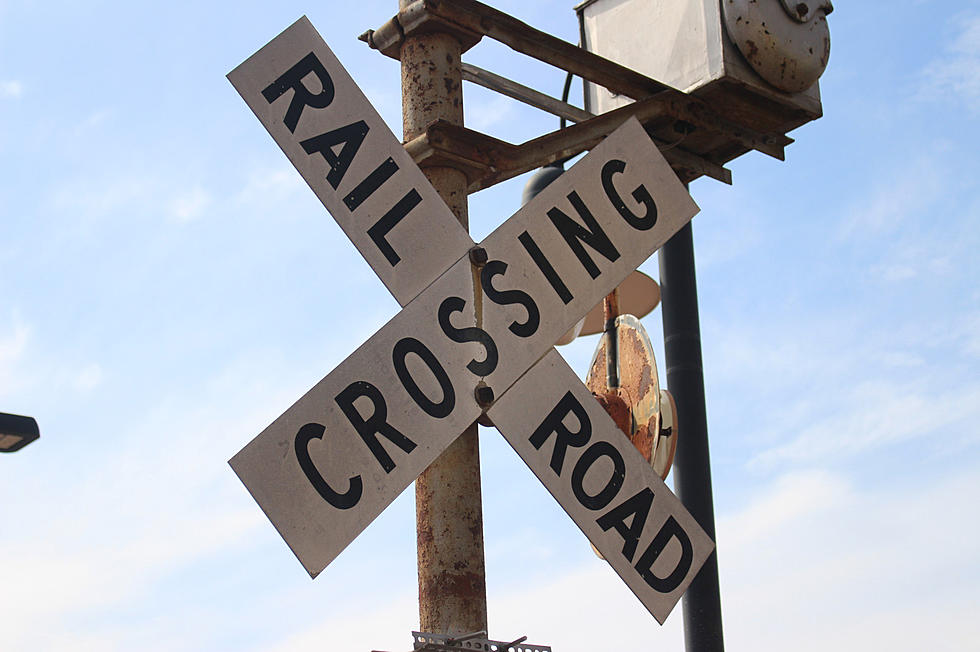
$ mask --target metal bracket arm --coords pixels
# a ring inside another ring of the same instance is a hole
[[[783,161],[783,148],[793,140],[782,134],[765,134],[721,117],[702,101],[619,64],[534,28],[506,14],[474,0],[416,0],[378,30],[365,32],[360,38],[389,57],[400,59],[401,44],[405,36],[435,29],[447,31],[459,38],[464,50],[475,45],[484,34],[519,52],[560,68],[617,93],[639,100],[656,97],[663,103],[674,118],[687,121],[705,132],[721,136],[736,146],[728,150],[736,156],[753,148]]]
[[[660,123],[660,129],[653,134],[656,143],[682,181],[688,182],[701,176],[708,176],[731,185],[731,172],[722,166],[674,145],[684,135],[674,133],[674,142],[669,142],[666,126],[674,121],[664,118],[666,113],[660,97],[641,101],[536,138],[519,145],[512,144],[475,131],[440,121],[431,124],[422,135],[405,144],[407,150],[421,167],[447,165],[461,166],[468,179],[470,194],[539,167],[580,153],[593,147],[631,116],[635,115],[650,131]]]

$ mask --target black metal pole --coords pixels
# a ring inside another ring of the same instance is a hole
[[[692,229],[689,222],[662,247],[659,256],[667,383],[677,405],[679,433],[673,469],[675,490],[679,498],[712,539],[715,539],[715,530],[709,454]],[[685,645],[687,652],[724,652],[717,556],[717,548],[697,575],[683,598]]]

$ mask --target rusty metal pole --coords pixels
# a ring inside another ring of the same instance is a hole
[[[473,424],[416,480],[416,504],[420,627],[425,633],[460,634],[488,629],[480,465],[477,425]],[[435,32],[407,37],[401,49],[401,69],[404,137],[407,141],[421,134],[432,121],[439,119],[463,125],[461,44],[453,35]],[[464,226],[468,227],[467,180],[463,172],[451,167],[427,167],[424,173]],[[410,4],[412,0],[399,0],[400,10]]]
[[[619,291],[617,287],[603,299],[604,336],[606,343],[606,383],[608,388],[612,390],[620,388],[619,369],[618,335],[615,321],[619,315]]]

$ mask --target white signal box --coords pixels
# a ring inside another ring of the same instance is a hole
[[[791,3],[786,0],[588,0],[577,6],[584,48],[707,102],[717,114],[735,116],[744,123],[766,133],[783,133],[822,116],[819,88],[815,80],[825,68],[829,54],[829,36],[825,17],[833,8],[827,0]],[[585,98],[586,109],[597,115],[626,104],[631,100],[592,83],[586,83]],[[793,92],[782,91],[777,85],[797,90]]]

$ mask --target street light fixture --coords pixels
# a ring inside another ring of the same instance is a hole
[[[10,414],[0,413],[0,452],[11,453],[19,450],[40,437],[39,430],[36,420],[31,417]]]

